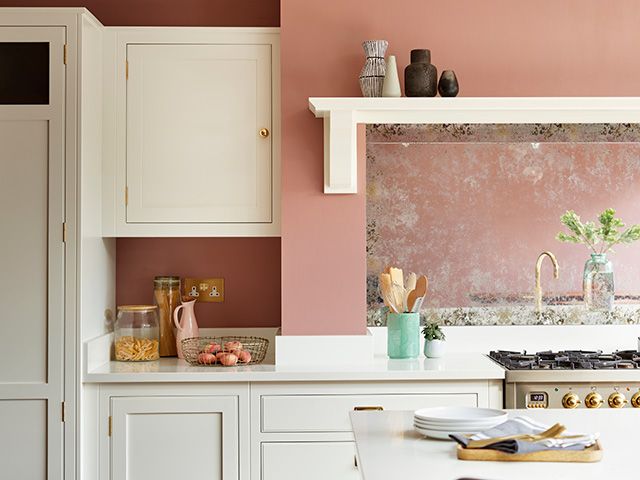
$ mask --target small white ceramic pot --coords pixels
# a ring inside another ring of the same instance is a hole
[[[426,340],[424,346],[424,353],[426,357],[431,358],[439,358],[443,356],[446,352],[446,340]]]

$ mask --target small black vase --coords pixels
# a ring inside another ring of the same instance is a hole
[[[407,97],[434,97],[437,93],[437,68],[431,64],[431,57],[430,50],[426,49],[415,49],[411,51],[411,62],[405,69],[405,93]]]
[[[455,97],[459,92],[459,86],[457,78],[453,70],[446,70],[442,72],[438,85],[438,91],[442,97]]]

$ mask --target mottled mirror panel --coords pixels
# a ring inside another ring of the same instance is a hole
[[[590,257],[590,250],[583,245],[560,243],[555,237],[563,228],[559,217],[567,210],[574,210],[585,220],[595,219],[605,208],[613,208],[628,225],[640,223],[640,125],[373,125],[367,130],[367,244],[369,324],[384,324],[384,314],[377,287],[377,275],[389,264],[429,276],[429,292],[423,312],[426,317],[439,323],[460,325],[497,324],[640,323],[640,242],[619,246],[609,256],[614,268],[615,306],[611,312],[592,312],[585,308],[582,284],[585,261]],[[535,265],[538,254],[547,250],[555,253],[560,266],[559,279],[553,279],[553,267],[545,259],[541,276],[543,309],[538,313],[534,307]]]

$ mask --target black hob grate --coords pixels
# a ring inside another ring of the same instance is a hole
[[[640,367],[640,352],[628,350],[605,354],[601,351],[565,350],[556,352],[550,351],[543,351],[532,354],[521,352],[497,350],[490,352],[490,357],[509,370],[594,370],[621,369],[631,369]]]

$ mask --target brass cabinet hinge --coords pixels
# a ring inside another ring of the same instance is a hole
[[[65,401],[61,402],[61,420],[64,424],[65,421]]]
[[[128,186],[125,186],[125,206],[128,206],[128,195],[129,197],[128,190]]]
[[[112,436],[112,416],[109,416],[108,419],[108,436]]]
[[[67,65],[67,44],[64,44],[63,49],[63,61],[64,65]]]
[[[67,237],[67,226],[66,222],[63,222],[62,227],[62,239],[63,243],[66,243]]]
[[[129,74],[129,64],[127,59],[125,62],[125,79],[128,80]]]

